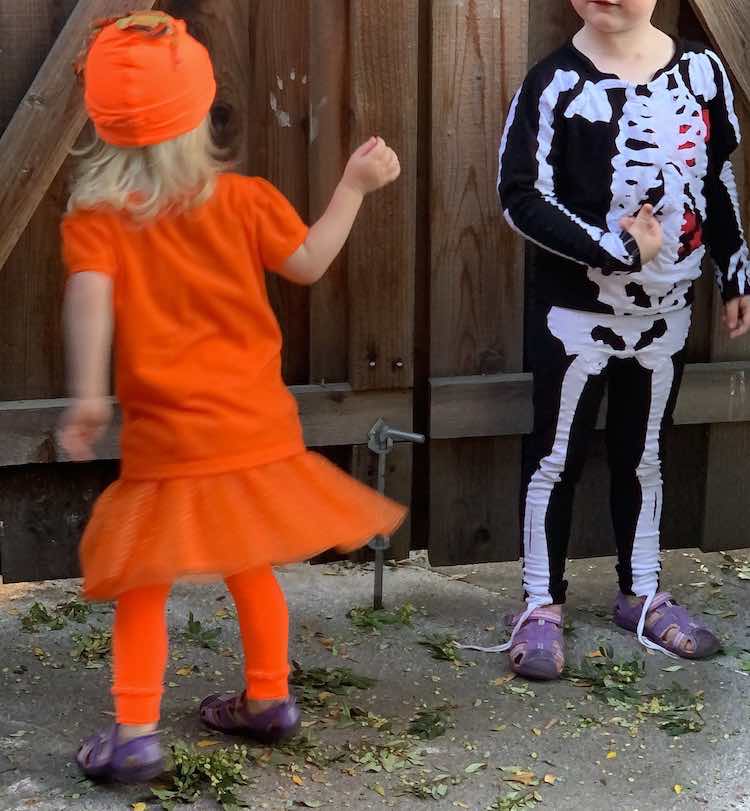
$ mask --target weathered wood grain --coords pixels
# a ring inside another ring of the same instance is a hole
[[[412,401],[410,391],[356,392],[347,384],[335,384],[328,386],[300,386],[291,388],[297,399],[306,442],[310,447],[323,447],[367,444],[370,427],[381,417],[391,424],[404,430],[412,430]],[[63,460],[63,455],[56,442],[55,432],[64,409],[69,401],[61,399],[0,402],[0,467],[56,462]],[[119,437],[120,421],[118,415],[111,429],[97,449],[101,459],[115,459],[119,457]]]
[[[353,0],[350,4],[350,64],[351,150],[375,134],[382,136],[399,154],[404,171],[397,182],[366,200],[351,237],[347,255],[349,290],[349,379],[355,389],[409,388],[413,381],[413,334],[416,197],[418,22],[418,0]]]
[[[506,111],[528,67],[529,2],[498,3],[493,0],[475,0],[465,3],[438,2],[433,4],[432,33],[431,302],[431,375],[436,376],[521,371],[523,360],[523,322],[524,304],[522,243],[503,224],[496,191],[498,145]],[[469,440],[430,443],[429,551],[432,563],[476,562],[517,557],[517,508],[521,454],[520,439]]]
[[[720,52],[733,74],[739,90],[744,98],[745,104],[750,104],[750,58],[747,45],[747,33],[750,29],[750,5],[744,0],[690,0],[709,37]]]
[[[513,436],[528,433],[531,429],[533,417],[532,394],[532,379],[530,374],[502,374],[483,376],[466,376],[431,380],[431,423],[430,434],[433,440],[472,437]],[[694,364],[687,367],[675,414],[675,425],[700,425],[750,422],[750,361],[707,364]],[[599,427],[603,428],[606,406],[602,410]]]
[[[107,17],[126,10],[128,5],[121,0],[80,0],[75,8],[0,140],[0,221],[4,224],[0,236],[0,268],[3,267],[83,128],[86,118],[81,90],[71,67],[86,41],[92,22],[101,17]],[[143,0],[140,4],[144,9],[153,7],[155,0]]]
[[[350,3],[346,0],[312,0],[311,6],[309,94],[310,98],[309,145],[309,172],[310,220],[315,221],[323,214],[340,179],[348,159],[352,141],[350,103],[350,51],[348,43]],[[349,378],[349,322],[348,249],[346,245],[323,279],[310,290],[310,381],[314,383],[344,381]]]

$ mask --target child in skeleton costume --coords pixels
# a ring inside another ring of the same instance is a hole
[[[564,574],[574,492],[605,388],[609,388],[607,440],[612,479],[611,505],[618,551],[619,594],[614,607],[614,622],[637,635],[645,646],[687,658],[702,658],[717,651],[719,640],[659,588],[662,497],[661,439],[673,411],[683,371],[683,352],[690,327],[693,286],[708,255],[726,304],[725,321],[734,338],[750,328],[750,260],[742,232],[735,181],[729,158],[741,140],[730,81],[718,56],[700,44],[674,41],[650,24],[656,0],[572,1],[586,24],[575,38],[532,69],[512,102],[500,153],[499,193],[507,222],[526,238],[540,246],[531,350],[534,387],[535,422],[523,491],[524,588],[528,607],[515,621],[508,649],[514,671],[539,680],[558,677],[563,667],[562,611],[567,585]]]

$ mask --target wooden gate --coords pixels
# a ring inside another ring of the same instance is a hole
[[[566,0],[170,0],[157,5],[187,19],[191,29],[213,52],[220,91],[213,113],[219,137],[243,172],[269,177],[310,220],[322,213],[351,149],[372,133],[382,134],[398,149],[405,172],[399,183],[368,202],[344,253],[322,283],[308,291],[271,279],[271,296],[285,332],[284,374],[298,397],[308,443],[363,479],[372,481],[374,470],[364,443],[377,417],[430,434],[428,448],[398,447],[389,460],[390,494],[413,505],[413,520],[395,540],[395,556],[406,556],[410,547],[429,548],[433,563],[456,563],[516,558],[518,485],[523,435],[530,425],[530,380],[524,373],[524,303],[533,284],[534,258],[502,223],[496,200],[497,144],[506,108],[528,65],[575,29]],[[64,397],[59,311],[63,285],[57,231],[65,200],[66,157],[85,119],[71,67],[93,19],[129,9],[124,0],[5,0],[0,8],[0,264],[0,347],[0,570],[5,581],[70,575],[76,572],[75,545],[94,496],[116,475],[117,431],[106,439],[100,464],[63,466],[53,435]],[[750,357],[747,344],[727,346],[719,330],[715,297],[706,282],[698,307],[687,380],[669,444],[667,542],[673,546],[735,547],[749,545],[743,510],[749,478],[750,406],[743,395]],[[695,8],[736,76],[744,120],[750,85],[740,21],[750,24],[747,0],[659,0],[659,21],[668,31],[704,37]],[[604,461],[598,445],[579,499],[574,546],[576,554],[603,554],[612,548],[600,485]],[[741,180],[750,171],[742,153],[737,164]]]

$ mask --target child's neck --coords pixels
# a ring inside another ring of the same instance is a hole
[[[626,31],[615,33],[603,32],[589,25],[585,25],[574,37],[574,45],[593,61],[602,72],[615,74],[628,81],[644,82],[649,80],[670,61],[673,55],[674,45],[670,37],[647,21],[642,25]]]

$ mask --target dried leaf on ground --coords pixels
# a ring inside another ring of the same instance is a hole
[[[534,787],[539,785],[540,781],[531,770],[517,768],[513,768],[505,768],[501,769],[503,774],[502,778],[505,782],[516,783],[520,784],[526,787]]]

